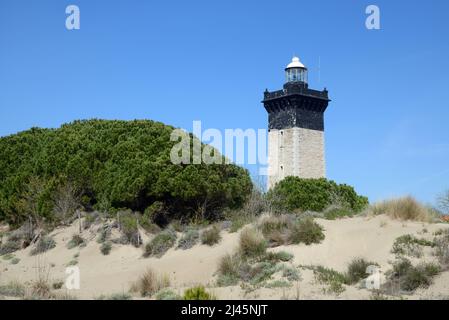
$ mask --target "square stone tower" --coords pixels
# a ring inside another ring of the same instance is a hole
[[[263,103],[269,117],[268,152],[268,189],[272,188],[275,184],[288,176],[297,176],[303,178],[320,178],[326,176],[324,142],[324,114],[329,102],[327,89],[320,91],[309,89],[307,81],[308,75],[307,68],[300,62],[299,58],[295,57],[285,70],[286,74],[286,81],[282,90],[270,92],[265,90]]]

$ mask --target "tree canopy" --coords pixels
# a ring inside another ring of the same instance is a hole
[[[159,122],[143,120],[128,121],[86,120],[62,125],[59,129],[45,129],[35,128],[9,136],[0,138],[0,220],[13,224],[19,224],[31,215],[47,219],[54,219],[55,197],[59,190],[75,190],[82,206],[86,209],[96,209],[105,211],[113,209],[124,208],[142,212],[146,210],[165,219],[176,217],[191,217],[200,213],[204,219],[216,216],[219,211],[227,207],[232,208],[241,206],[251,191],[252,184],[247,170],[232,164],[173,164],[170,159],[170,151],[176,142],[170,140],[170,136],[174,128]]]

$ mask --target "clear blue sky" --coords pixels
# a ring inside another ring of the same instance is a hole
[[[283,69],[295,53],[309,68],[309,85],[316,89],[328,88],[332,101],[326,113],[326,153],[328,178],[351,184],[373,201],[398,195],[411,194],[426,202],[433,202],[437,194],[449,187],[449,1],[366,1],[360,0],[296,1],[158,1],[42,0],[38,1],[0,0],[0,136],[7,135],[35,126],[52,127],[77,119],[95,118],[118,119],[149,118],[191,130],[193,120],[201,120],[206,128],[267,128],[267,115],[261,103],[264,89],[280,89],[284,81]],[[70,4],[77,4],[81,11],[81,30],[69,31],[65,28],[65,7]],[[370,4],[379,5],[381,12],[381,31],[365,29],[365,7]],[[319,58],[321,62],[320,80],[317,73]]]

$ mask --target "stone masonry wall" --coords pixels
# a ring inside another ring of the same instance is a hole
[[[269,165],[268,172],[268,189],[272,187],[278,182],[288,176],[297,176],[303,178],[320,178],[326,176],[325,167],[324,140],[324,131],[299,128],[290,128],[279,130],[273,129],[269,131],[268,140],[268,161]]]

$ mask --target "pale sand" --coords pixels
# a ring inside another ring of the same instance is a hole
[[[38,258],[30,256],[30,247],[15,254],[21,260],[16,266],[0,258],[0,284],[15,280],[28,284],[36,279],[38,266],[48,266],[51,281],[65,280],[65,267],[73,258],[79,252],[78,264],[81,274],[81,289],[69,293],[82,299],[91,299],[99,296],[127,292],[134,281],[149,268],[169,276],[173,290],[181,294],[184,288],[199,284],[203,284],[220,299],[369,299],[370,291],[352,286],[346,286],[346,290],[339,295],[324,293],[324,286],[316,283],[312,271],[301,269],[301,280],[293,284],[291,288],[284,289],[280,288],[274,289],[263,288],[247,293],[239,287],[216,288],[214,275],[219,259],[225,254],[234,252],[238,244],[239,233],[232,234],[222,231],[222,241],[213,247],[198,244],[189,250],[171,249],[161,258],[142,258],[142,248],[114,244],[110,256],[101,255],[100,246],[96,241],[96,229],[84,231],[83,236],[91,240],[85,248],[67,249],[66,244],[77,230],[77,225],[64,228],[60,228],[52,233],[57,244],[56,248],[50,250]],[[309,246],[303,245],[295,245],[279,247],[271,250],[276,251],[283,250],[294,254],[293,265],[321,265],[341,271],[346,270],[347,265],[353,258],[361,257],[379,264],[383,273],[391,268],[390,262],[394,260],[394,256],[390,253],[394,240],[399,236],[406,234],[414,234],[427,239],[433,239],[433,232],[442,228],[449,228],[448,224],[428,224],[417,222],[404,222],[392,220],[386,216],[350,218],[332,221],[316,219],[325,229],[325,239],[322,243]],[[449,297],[449,272],[445,272],[435,278],[434,284],[430,288],[416,291],[414,295],[405,297],[412,299]],[[427,255],[425,259],[432,260],[431,256]],[[422,232],[425,227],[429,232]]]

